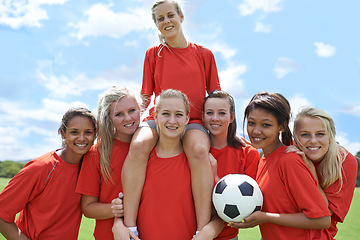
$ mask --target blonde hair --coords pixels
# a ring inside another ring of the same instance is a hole
[[[155,112],[159,112],[161,107],[161,104],[164,99],[175,98],[180,99],[183,103],[185,107],[185,111],[186,115],[189,115],[190,111],[190,108],[189,101],[186,95],[180,91],[178,90],[172,89],[169,89],[162,91],[160,95],[156,98],[155,107]]]
[[[303,117],[307,117],[316,118],[320,119],[323,123],[325,127],[326,132],[329,136],[330,141],[328,150],[324,157],[320,163],[318,172],[321,176],[322,181],[320,184],[323,189],[327,188],[339,179],[340,181],[340,187],[339,192],[341,189],[343,184],[342,171],[342,164],[346,157],[348,153],[342,146],[338,145],[335,139],[336,132],[334,120],[325,112],[316,108],[306,107],[301,110],[297,115],[294,121],[294,139],[297,145],[301,148],[302,147],[298,138],[299,128],[298,130],[299,120]]]
[[[114,183],[112,177],[111,167],[110,165],[112,148],[116,130],[114,125],[110,117],[110,107],[112,103],[117,102],[124,97],[128,96],[134,98],[138,105],[138,100],[134,94],[125,87],[121,87],[113,86],[104,92],[100,97],[98,103],[98,117],[98,148],[100,155],[100,167],[102,175],[104,178],[105,182],[109,182]]]

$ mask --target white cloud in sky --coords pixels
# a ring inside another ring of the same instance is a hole
[[[356,104],[354,105],[348,106],[344,109],[341,112],[349,114],[355,116],[360,117],[360,104]]]
[[[300,66],[295,60],[284,57],[280,57],[278,58],[277,59],[274,68],[274,72],[276,73],[276,77],[279,78],[279,79],[284,77],[291,72],[296,72],[299,70]]]
[[[94,5],[88,10],[84,14],[85,21],[81,21],[77,23],[69,23],[68,25],[76,29],[76,33],[71,34],[76,37],[80,40],[88,36],[98,37],[99,36],[106,36],[118,39],[128,34],[133,31],[139,31],[151,28],[153,28],[153,23],[151,19],[151,15],[148,13],[148,9],[142,8],[133,9],[128,12],[115,12],[112,10],[113,4],[106,5],[99,3]]]
[[[219,72],[219,76],[220,82],[222,89],[228,92],[235,97],[235,95],[236,95],[240,94],[243,90],[244,86],[243,87],[243,82],[240,78],[240,76],[244,74],[248,68],[244,65],[235,65],[233,66],[229,66],[225,69]]]
[[[328,58],[333,56],[335,54],[336,50],[337,49],[333,46],[329,44],[325,44],[321,42],[314,42],[314,44],[316,48],[315,53],[320,57]]]
[[[0,3],[0,25],[8,26],[14,29],[18,29],[22,27],[38,27],[38,28],[42,26],[40,21],[49,19],[46,11],[40,5],[64,4],[67,0],[2,0]]]
[[[355,155],[360,149],[360,142],[350,142],[348,139],[348,134],[344,132],[340,132],[339,134],[338,132],[335,138],[338,143],[339,141],[339,144],[347,149],[351,154]]]
[[[282,9],[279,5],[282,0],[244,0],[239,6],[238,4],[238,8],[240,11],[241,15],[243,15],[244,16],[253,14],[255,11],[260,10],[261,10],[267,13],[270,12],[277,12],[282,10]]]
[[[256,32],[268,33],[271,32],[272,28],[272,26],[273,25],[269,24],[264,25],[263,23],[259,22],[257,22],[254,30]]]
[[[53,64],[57,64],[49,60],[43,60],[38,62],[38,68],[36,71],[38,82],[50,91],[50,95],[56,98],[64,99],[69,96],[82,96],[84,92],[105,89],[114,85],[122,85],[127,86],[135,91],[140,92],[140,86],[141,85],[132,80],[135,78],[137,69],[134,67],[123,65],[116,68],[106,70],[102,72],[97,76],[92,78],[88,77],[85,73],[79,73],[75,76],[57,75],[53,74]]]

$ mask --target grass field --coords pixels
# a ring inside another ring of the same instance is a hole
[[[356,188],[353,200],[348,214],[344,222],[338,224],[339,231],[335,238],[338,240],[355,240],[359,239],[360,233],[360,220],[359,216],[360,210],[360,188]],[[92,235],[93,230],[96,222],[92,219],[88,219],[84,217],[83,218],[81,225],[78,240],[92,240],[94,239]],[[240,230],[239,239],[254,240],[260,240],[260,233],[258,227],[252,229]],[[0,192],[5,187],[9,180],[10,179],[0,178]],[[0,240],[5,240],[4,236],[0,236]]]

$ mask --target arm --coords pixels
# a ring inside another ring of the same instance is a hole
[[[29,238],[24,234],[21,231],[16,225],[14,222],[9,223],[0,218],[0,232],[6,239],[11,240],[29,240]]]
[[[114,235],[114,240],[131,240],[129,239],[139,240],[139,238],[128,228],[124,226],[123,222],[123,218],[118,218],[117,216],[114,220],[114,224],[112,228],[112,231]]]
[[[330,216],[321,217],[317,218],[308,218],[304,213],[284,214],[270,213],[257,211],[245,218],[244,218],[243,222],[238,223],[230,222],[230,226],[240,228],[249,228],[265,223],[271,223],[284,226],[296,228],[309,229],[326,229],[330,227],[331,221]]]
[[[204,226],[204,228],[193,237],[192,240],[203,240],[207,239],[209,240],[213,239],[219,235],[223,229],[224,227],[224,223],[222,219],[220,219],[214,210],[213,208],[212,210],[212,216],[211,220],[208,224]]]
[[[296,153],[301,157],[304,162],[308,167],[313,175],[317,182],[317,186],[325,201],[328,206],[328,200],[326,195],[320,184],[317,174],[316,169],[312,161],[306,157],[305,153],[303,152],[297,147],[293,145],[292,145],[288,147],[287,146],[286,152],[292,152]],[[332,212],[331,213],[332,215]]]
[[[113,203],[99,203],[98,201],[98,197],[95,197],[86,195],[82,195],[81,202],[82,210],[85,216],[89,218],[100,219],[107,219],[115,217],[121,217],[123,216],[122,193],[119,193],[119,198],[115,198],[112,202]]]
[[[209,153],[209,159],[213,174],[215,182],[218,182],[220,179],[217,173],[217,161],[211,153]]]

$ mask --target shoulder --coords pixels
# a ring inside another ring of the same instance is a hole
[[[344,148],[344,153],[342,154],[346,154],[346,156],[342,164],[343,169],[346,173],[351,172],[355,172],[353,173],[357,174],[358,165],[358,161],[357,161],[356,157],[346,150]]]
[[[202,45],[194,43],[190,43],[190,45],[194,50],[199,52],[205,56],[210,55],[208,56],[213,56],[213,54],[211,50],[207,48]]]

